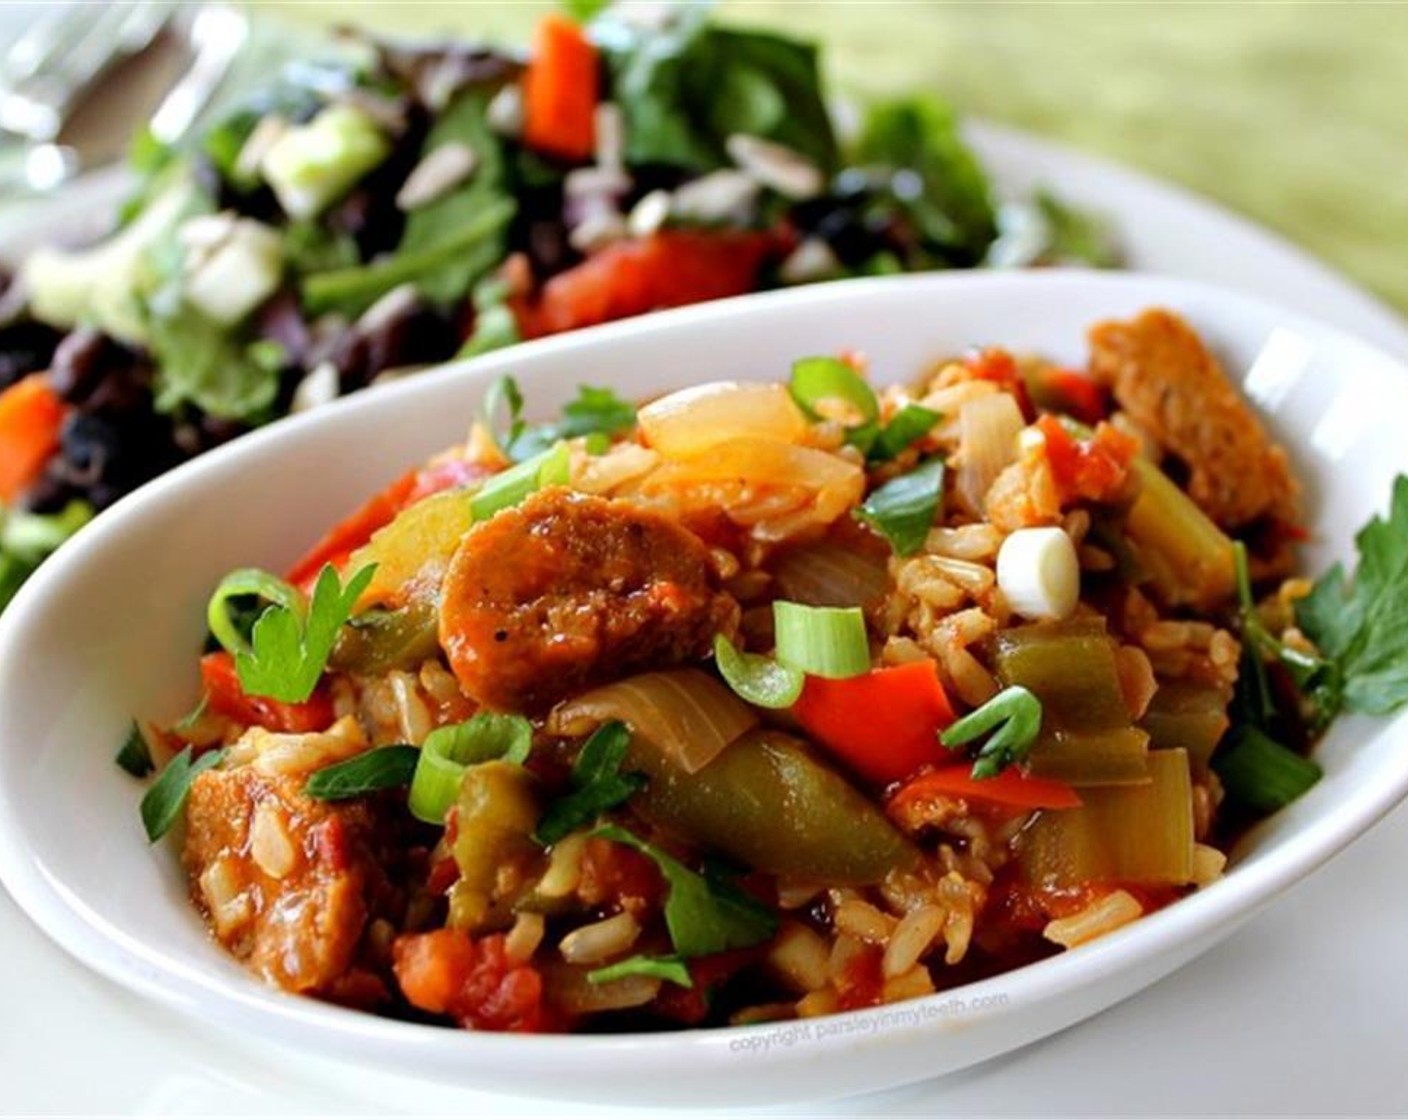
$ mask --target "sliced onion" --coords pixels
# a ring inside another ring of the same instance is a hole
[[[1015,398],[1006,393],[995,393],[967,401],[959,411],[960,448],[956,479],[956,489],[970,512],[982,513],[987,493],[1001,471],[1017,459],[1018,453],[1018,436],[1026,424]]]
[[[734,483],[751,488],[763,487],[792,488],[815,493],[816,519],[823,524],[833,521],[860,501],[864,488],[864,471],[858,464],[828,452],[767,439],[745,438],[729,439],[710,448],[707,453],[669,463],[647,480],[647,488],[675,488],[687,496],[690,488],[707,483]]]
[[[756,713],[719,681],[697,668],[645,673],[588,692],[559,704],[549,716],[548,729],[551,734],[575,737],[586,735],[608,720],[620,719],[630,726],[637,737],[657,749],[666,761],[692,775],[710,763],[729,745],[760,722]]]
[[[834,607],[859,606],[869,609],[889,591],[889,578],[885,561],[832,542],[821,542],[791,550],[779,559],[774,569],[774,575],[783,598],[808,605]]]
[[[774,383],[715,382],[686,389],[659,399],[639,410],[638,423],[647,443],[668,458],[683,458],[700,454],[725,441],[744,439],[769,439],[791,444],[800,440],[808,429],[805,417],[783,384]]]

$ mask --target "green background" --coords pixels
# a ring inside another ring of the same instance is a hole
[[[1105,155],[1200,192],[1286,235],[1408,313],[1408,3],[998,3],[951,3],[874,0],[828,3],[733,0],[720,6],[731,22],[772,26],[823,43],[826,71],[835,88],[863,95],[923,88],[944,95],[959,109]],[[257,11],[310,24],[356,23],[402,35],[458,34],[523,38],[547,3],[285,2],[256,4]]]

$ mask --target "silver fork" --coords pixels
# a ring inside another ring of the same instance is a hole
[[[171,145],[185,134],[215,95],[248,37],[248,22],[241,10],[221,2],[189,6],[173,0],[117,0],[98,12],[79,0],[56,10],[0,55],[0,199],[16,193],[48,192],[87,168],[82,153],[59,140],[72,110],[85,91],[98,91],[105,73],[119,60],[141,54],[168,23],[184,44],[187,63],[150,116],[149,129],[157,140]],[[142,122],[127,121],[123,130]]]
[[[54,9],[30,26],[0,59],[0,130],[33,143],[50,143],[59,136],[67,116],[79,98],[114,64],[145,49],[174,13],[175,0],[114,0],[96,5],[76,0]]]

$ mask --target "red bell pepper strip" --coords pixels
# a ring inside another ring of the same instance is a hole
[[[859,676],[840,679],[809,677],[792,712],[812,738],[863,777],[882,785],[910,777],[923,766],[945,762],[952,756],[937,740],[938,732],[954,720],[954,714],[932,660],[927,659],[897,666],[877,669]]]
[[[956,765],[948,765],[919,775],[898,791],[888,802],[887,811],[892,815],[921,800],[936,797],[957,798],[1020,810],[1077,808],[1083,803],[1073,786],[1056,780],[1028,777],[1015,768],[1009,768],[992,778],[976,779],[971,776],[971,763],[966,761]]]
[[[789,241],[782,232],[666,230],[644,238],[616,242],[548,280],[536,297],[519,297],[511,301],[521,333],[526,338],[534,338],[647,313],[651,311],[743,294],[756,289],[759,271],[765,261],[785,253]]]
[[[577,24],[558,14],[549,14],[540,21],[534,32],[530,62],[523,79],[524,119],[524,142],[530,148],[574,162],[590,159],[595,147],[595,110],[598,98],[599,68],[598,52]]]
[[[0,392],[0,502],[14,502],[38,476],[59,446],[61,429],[69,410],[62,399],[49,385],[43,374],[31,374]]]
[[[1033,375],[1033,384],[1029,387],[1035,402],[1039,407],[1056,412],[1063,412],[1088,425],[1094,425],[1108,416],[1107,399],[1103,387],[1090,376],[1080,371],[1062,367],[1051,366],[1042,368]]]
[[[263,697],[252,696],[245,692],[239,680],[234,659],[231,654],[222,651],[203,655],[200,664],[201,677],[210,710],[246,725],[256,725],[275,732],[304,733],[327,730],[337,718],[328,690],[320,686],[306,702],[286,703]]]

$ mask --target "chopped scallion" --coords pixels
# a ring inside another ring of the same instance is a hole
[[[131,725],[127,738],[115,758],[116,764],[133,777],[140,779],[151,773],[154,767],[148,744],[135,720]]]
[[[774,623],[777,660],[783,665],[796,671],[834,679],[860,675],[870,670],[870,656],[864,616],[859,607],[838,608],[810,606],[778,599],[774,604]]]
[[[443,824],[446,813],[455,800],[467,766],[499,758],[520,765],[527,759],[532,743],[532,725],[521,716],[480,712],[464,723],[437,729],[429,734],[422,745],[411,782],[409,806],[413,815],[427,823]]]
[[[554,447],[503,471],[487,480],[470,500],[472,518],[476,521],[487,520],[501,510],[515,506],[537,490],[546,486],[567,484],[570,477],[570,453],[566,443],[558,443]]]
[[[1296,800],[1318,782],[1323,773],[1319,765],[1289,749],[1255,728],[1243,727],[1232,742],[1214,754],[1212,764],[1229,796],[1255,809],[1266,812],[1278,810]]]
[[[942,745],[952,750],[971,743],[990,731],[994,732],[978,751],[971,772],[972,778],[981,779],[995,777],[1009,766],[1025,759],[1040,733],[1043,713],[1041,703],[1033,693],[1021,686],[1011,686],[999,693],[986,703],[948,726],[939,736]]]
[[[879,431],[868,454],[871,461],[886,461],[894,458],[928,433],[942,418],[939,413],[919,405],[907,404],[896,413]]]
[[[684,988],[693,988],[693,981],[686,963],[677,955],[654,957],[642,955],[636,955],[616,963],[592,970],[586,975],[590,984],[602,984],[628,977],[641,975],[655,977]]]
[[[301,617],[307,614],[307,599],[300,591],[276,576],[257,568],[242,568],[231,572],[223,578],[209,601],[207,609],[207,624],[210,632],[224,649],[231,654],[251,651],[250,638],[234,616],[232,601],[252,596],[267,604],[273,604]]]
[[[811,419],[837,418],[826,413],[822,406],[828,401],[838,401],[853,410],[860,424],[872,424],[878,419],[879,405],[874,391],[851,365],[837,358],[826,356],[802,358],[793,364],[789,389],[794,400]]]
[[[715,661],[724,680],[737,695],[749,703],[763,708],[780,709],[791,707],[800,696],[806,678],[801,671],[783,665],[771,657],[740,651],[723,633],[715,636],[714,647]]]

